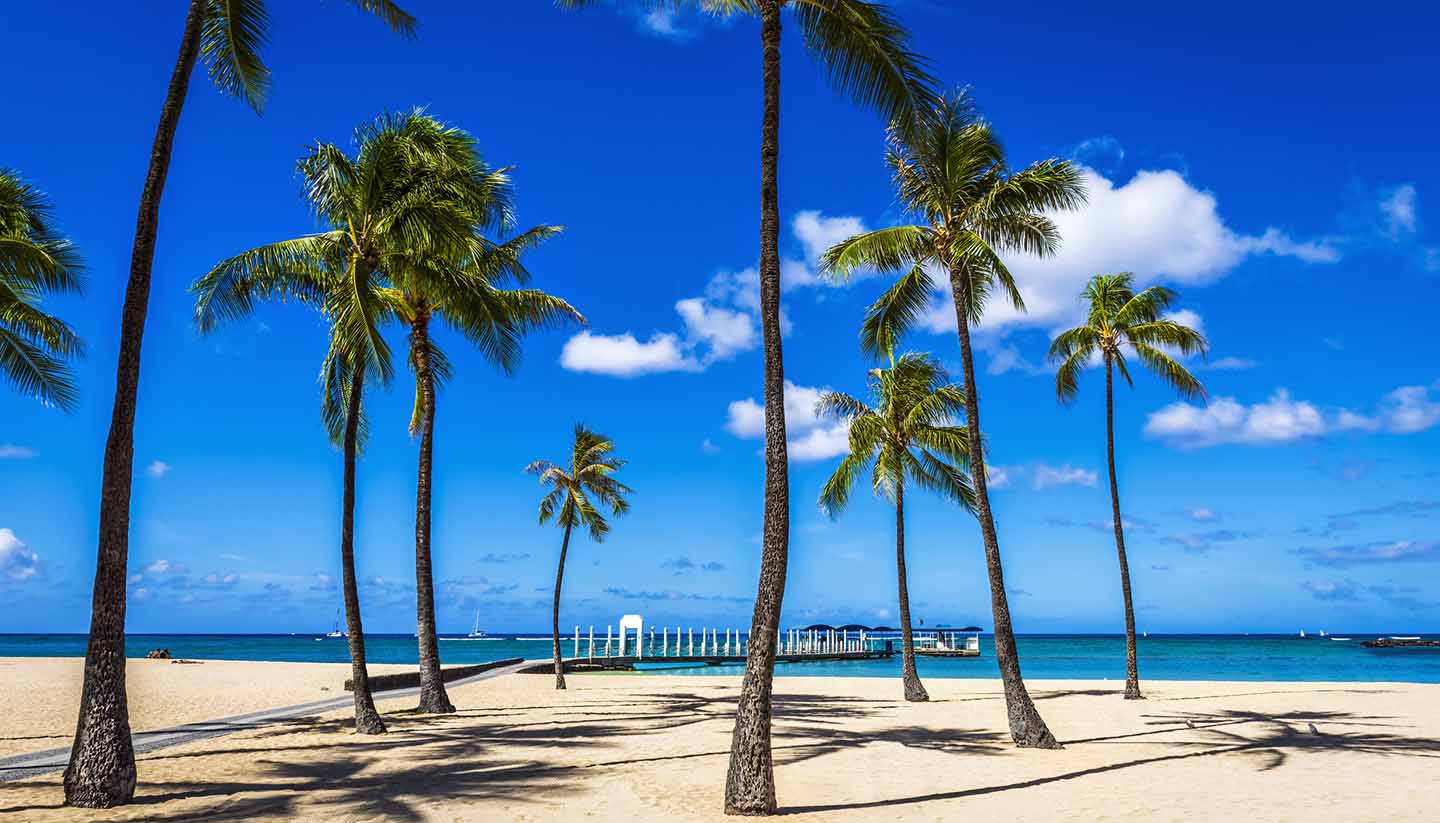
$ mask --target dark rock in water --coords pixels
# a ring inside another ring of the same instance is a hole
[[[1405,639],[1382,638],[1374,640],[1363,641],[1361,645],[1368,648],[1440,648],[1440,640],[1428,639]]]
[[[147,659],[171,659],[171,654],[167,648],[160,648],[150,651],[147,655]]]

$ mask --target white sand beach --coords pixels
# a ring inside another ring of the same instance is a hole
[[[776,679],[776,777],[781,808],[797,820],[1253,820],[1433,820],[1432,789],[1440,767],[1440,685],[1353,683],[1148,682],[1148,700],[1124,702],[1118,682],[1037,680],[1030,685],[1045,718],[1067,747],[1060,751],[1017,751],[1007,740],[998,680],[927,680],[932,703],[904,704],[898,679],[781,677]],[[391,733],[377,738],[352,734],[344,711],[147,753],[139,757],[140,785],[134,805],[107,811],[63,809],[59,774],[2,784],[0,819],[34,821],[125,820],[719,820],[737,678],[575,674],[566,692],[554,692],[546,676],[511,675],[451,689],[459,714],[443,717],[410,715],[406,701],[382,702]],[[236,710],[282,695],[312,698],[327,675],[336,694],[345,667],[313,664],[207,664],[199,667],[131,668],[132,704],[147,723],[171,723]],[[6,681],[18,678],[28,698],[70,681],[53,661],[6,661]],[[73,709],[59,698],[22,707],[33,726],[49,711],[71,723]],[[4,738],[12,738],[21,707],[7,689]],[[217,702],[210,689],[222,681],[232,692]]]
[[[341,696],[343,683],[350,673],[350,663],[298,663],[231,661],[204,661],[199,664],[177,664],[170,660],[132,659],[126,663],[131,730],[139,732]],[[83,680],[84,658],[0,658],[0,757],[69,745],[74,733]],[[412,665],[370,665],[371,675],[408,671]]]

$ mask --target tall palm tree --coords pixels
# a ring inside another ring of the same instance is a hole
[[[538,226],[502,244],[491,244],[478,234],[474,239],[476,249],[459,260],[426,259],[400,274],[401,320],[409,326],[409,363],[416,379],[416,394],[410,427],[411,436],[419,435],[416,514],[417,634],[421,677],[419,711],[435,713],[454,713],[441,676],[434,602],[431,551],[432,449],[438,385],[451,375],[450,361],[430,333],[431,322],[437,319],[457,331],[478,347],[484,357],[503,373],[513,373],[519,362],[521,337],[530,329],[555,325],[570,320],[581,323],[585,320],[567,301],[534,289],[499,289],[496,284],[506,279],[525,281],[529,276],[520,259],[526,250],[561,232],[560,227]],[[496,180],[494,198],[509,201],[509,182]],[[487,177],[502,177],[503,173],[491,173],[481,165],[469,173]],[[499,211],[508,225],[508,208]]]
[[[973,364],[970,326],[980,321],[988,297],[998,288],[1018,310],[1024,303],[1000,252],[1021,251],[1036,255],[1052,255],[1059,247],[1058,231],[1044,211],[1075,208],[1084,202],[1085,194],[1077,168],[1068,162],[1050,159],[1013,172],[1006,164],[1003,151],[990,126],[979,118],[967,92],[950,94],[933,109],[895,120],[891,127],[887,164],[891,168],[901,206],[919,222],[853,236],[826,251],[821,268],[842,278],[860,269],[907,272],[883,298],[897,328],[907,328],[927,310],[933,288],[932,269],[947,274],[956,315],[966,393],[966,419],[971,465],[984,466],[978,391]],[[991,592],[997,661],[1005,690],[1010,731],[1018,746],[1052,748],[1060,746],[1037,711],[1023,683],[1004,583],[1002,563],[984,470],[972,473]]]
[[[526,472],[538,475],[541,485],[549,487],[539,506],[539,523],[544,524],[553,520],[563,531],[552,604],[552,645],[557,691],[566,688],[560,649],[559,608],[566,559],[572,529],[578,525],[586,528],[595,542],[602,542],[611,528],[600,508],[608,508],[613,516],[622,516],[630,511],[627,495],[634,493],[629,487],[615,479],[615,474],[626,464],[625,460],[613,456],[614,444],[609,438],[581,424],[576,424],[571,458],[568,466],[564,467],[545,461],[536,461],[526,467]]]
[[[928,355],[911,353],[896,359],[890,354],[890,367],[871,369],[868,379],[873,405],[841,392],[825,392],[817,404],[817,413],[849,422],[848,443],[849,451],[823,488],[818,506],[833,518],[846,506],[857,478],[868,467],[872,489],[892,501],[896,511],[896,551],[904,697],[908,701],[927,701],[929,696],[919,678],[916,666],[906,573],[904,504],[907,480],[940,494],[973,512],[975,494],[967,476],[968,446],[966,431],[951,422],[964,414],[964,389],[950,382],[944,370]]]
[[[16,171],[0,168],[0,371],[23,394],[70,412],[79,398],[67,359],[83,356],[83,343],[68,324],[40,308],[44,296],[55,293],[79,293],[82,289],[83,263],[72,242],[60,233],[53,220],[52,207],[45,195],[23,180]]]
[[[637,0],[642,7],[698,10],[721,16],[742,14],[759,19],[763,94],[760,140],[760,197],[759,268],[760,314],[764,354],[763,391],[766,426],[764,512],[762,526],[762,558],[750,633],[751,642],[733,732],[724,804],[727,814],[771,814],[776,808],[771,747],[771,700],[775,649],[788,563],[789,498],[780,304],[779,213],[778,176],[782,12],[789,7],[807,48],[840,91],[888,119],[920,109],[930,103],[932,82],[924,68],[924,59],[909,49],[909,35],[884,3],[867,0]],[[557,0],[562,7],[579,8],[597,4],[598,0]]]
[[[364,432],[361,401],[365,382],[372,377],[388,383],[393,373],[389,348],[379,331],[385,323],[404,315],[402,296],[390,283],[420,260],[461,255],[470,247],[476,180],[446,173],[456,132],[419,111],[385,115],[356,131],[357,154],[352,157],[334,145],[318,144],[298,163],[310,205],[329,230],[256,248],[221,262],[193,286],[197,296],[196,324],[203,333],[253,312],[256,299],[295,300],[321,309],[331,322],[330,346],[322,373],[325,397],[322,409],[329,434],[344,447],[345,472],[341,535],[342,578],[352,666],[357,732],[382,733],[386,730],[370,696],[353,555],[355,460]]]
[[[1142,699],[1139,685],[1134,612],[1115,468],[1113,413],[1113,371],[1118,369],[1126,383],[1133,386],[1126,360],[1126,350],[1133,352],[1143,364],[1186,398],[1205,398],[1205,390],[1199,381],[1165,349],[1188,355],[1207,353],[1208,343],[1201,333],[1163,315],[1178,295],[1164,287],[1153,287],[1135,293],[1132,273],[1126,272],[1112,275],[1097,275],[1086,284],[1081,296],[1088,309],[1085,324],[1057,334],[1049,350],[1049,358],[1058,365],[1056,376],[1057,399],[1067,404],[1077,397],[1079,374],[1098,356],[1105,370],[1107,457],[1114,532],[1118,558],[1125,618],[1127,663],[1125,699]]]
[[[103,808],[130,802],[136,781],[125,688],[124,627],[134,427],[142,345],[160,207],[177,127],[197,60],[203,57],[216,88],[262,111],[271,80],[260,53],[268,39],[268,17],[265,0],[190,0],[178,54],[160,115],[142,192],[121,319],[115,396],[103,463],[96,572],[92,597],[92,617],[76,735],[64,780],[66,805]],[[416,21],[390,0],[350,0],[360,10],[378,16],[390,29],[412,36]]]

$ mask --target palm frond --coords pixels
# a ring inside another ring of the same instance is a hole
[[[1203,385],[1181,364],[1164,352],[1148,344],[1131,341],[1140,360],[1151,370],[1158,375],[1184,397],[1191,399],[1203,399],[1207,396]]]
[[[260,55],[269,40],[269,16],[265,0],[209,0],[201,32],[200,57],[207,65],[212,83],[222,92],[243,101],[258,113],[263,112],[270,90],[270,73]]]
[[[909,48],[909,34],[885,5],[867,0],[791,0],[790,5],[808,48],[829,75],[832,84],[860,104],[876,111],[887,119],[897,118],[931,105],[934,99],[933,80],[926,71],[924,58]]]
[[[860,333],[861,349],[866,355],[878,358],[888,356],[898,348],[900,340],[925,314],[930,307],[934,285],[933,280],[923,266],[915,265],[909,273],[899,279],[868,308]]]

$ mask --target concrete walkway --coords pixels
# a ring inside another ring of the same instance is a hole
[[[281,720],[317,715],[353,705],[353,695],[346,694],[329,699],[277,708],[157,730],[133,733],[132,740],[136,754],[266,726]],[[0,782],[22,779],[65,769],[71,752],[69,746],[0,758]],[[543,660],[528,660],[520,663],[479,673],[446,683],[447,689],[475,682],[516,673]],[[374,693],[373,697],[378,700],[419,696],[418,686]]]

